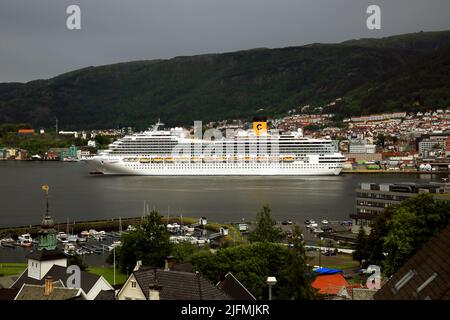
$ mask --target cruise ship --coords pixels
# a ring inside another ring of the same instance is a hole
[[[297,132],[279,133],[275,130],[267,130],[267,123],[253,123],[253,130],[240,130],[235,132],[232,137],[221,137],[213,139],[199,138],[194,138],[185,130],[181,128],[174,128],[169,130],[159,129],[162,123],[158,122],[155,126],[144,132],[128,135],[110,144],[108,150],[102,150],[89,161],[97,172],[105,174],[128,175],[181,176],[187,175],[248,176],[287,176],[316,175],[339,175],[346,159],[338,150],[336,143],[329,139],[312,139],[304,137],[300,128]]]

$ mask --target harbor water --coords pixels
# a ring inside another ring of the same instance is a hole
[[[271,207],[274,218],[280,221],[286,219],[301,221],[308,219],[348,220],[350,213],[354,211],[355,197],[355,188],[362,182],[419,182],[440,181],[444,176],[425,174],[418,175],[404,174],[347,174],[338,176],[284,177],[230,177],[216,176],[212,177],[116,176],[90,175],[88,165],[83,162],[44,162],[22,161],[0,161],[0,227],[36,225],[40,223],[45,209],[44,195],[41,186],[47,183],[50,187],[50,213],[56,222],[122,218],[142,216],[144,201],[165,216],[170,209],[170,216],[200,217],[205,215],[210,221],[227,222],[249,221],[254,219],[257,211],[265,204]]]

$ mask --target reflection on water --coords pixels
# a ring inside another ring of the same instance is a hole
[[[440,177],[428,175],[347,175],[324,177],[195,177],[105,176],[88,174],[89,170],[86,163],[0,161],[0,226],[10,226],[38,224],[44,212],[45,206],[41,185],[47,183],[50,187],[50,212],[57,222],[92,219],[107,219],[142,215],[144,201],[166,216],[169,205],[171,215],[196,216],[205,216],[212,220],[224,222],[253,219],[262,205],[267,204],[271,206],[275,218],[279,220],[286,219],[301,221],[310,218],[335,220],[348,219],[348,215],[354,210],[354,190],[359,182],[394,182],[439,180]]]

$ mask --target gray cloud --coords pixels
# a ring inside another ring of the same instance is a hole
[[[222,52],[261,47],[280,47],[300,45],[316,42],[338,42],[359,37],[378,37],[411,32],[450,29],[448,14],[450,10],[450,1],[446,0],[233,0],[32,0],[0,0],[0,82],[15,81],[26,81],[42,78],[47,78],[82,67],[134,60],[162,58],[213,52]],[[382,10],[382,30],[369,31],[365,26],[366,15],[365,10],[369,4],[379,4]],[[82,11],[82,31],[70,31],[66,29],[66,7],[71,4],[79,4]]]

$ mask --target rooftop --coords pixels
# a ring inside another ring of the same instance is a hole
[[[330,275],[321,275],[317,276],[311,284],[313,288],[318,289],[320,294],[329,295],[338,295],[342,288],[346,288],[350,286],[346,280],[341,273],[337,273]]]
[[[16,300],[63,300],[82,299],[82,294],[80,289],[76,288],[54,287],[51,293],[47,295],[45,293],[45,285],[36,285],[24,284],[17,295]]]
[[[23,273],[12,286],[12,288],[21,288],[23,284],[42,285],[45,283],[45,277],[50,276],[56,281],[59,280],[63,282],[61,283],[66,283],[69,276],[71,275],[67,273],[67,269],[68,268],[56,265],[53,265],[51,269],[47,273],[40,281],[36,279],[28,277],[28,268]],[[97,282],[100,278],[100,276],[83,271],[81,271],[81,287],[85,293],[88,293]]]
[[[161,300],[230,300],[231,298],[220,289],[215,286],[208,280],[198,273],[150,268],[134,271],[133,273],[142,291],[148,300],[149,296],[149,286],[156,283],[162,287],[160,295]]]
[[[374,296],[374,300],[422,300],[426,299],[437,300],[450,300],[450,224],[430,240],[411,258],[405,263]]]

